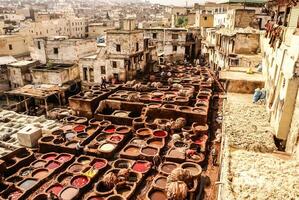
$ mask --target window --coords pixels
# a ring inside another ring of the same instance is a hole
[[[156,39],[157,37],[157,33],[153,33],[153,39]]]
[[[53,50],[54,54],[58,54],[59,50],[58,52],[58,48],[53,48]]]
[[[40,49],[41,49],[40,41],[39,40],[37,44],[39,50]]]
[[[178,34],[172,34],[172,39],[178,39]]]
[[[13,49],[12,44],[9,44],[9,50],[12,50]]]
[[[106,71],[105,66],[101,66],[101,74],[106,74]]]
[[[94,71],[91,67],[89,70],[89,74],[90,80],[88,81],[93,82],[94,82]]]
[[[137,41],[136,46],[136,51],[139,51],[139,43]]]
[[[113,68],[117,68],[117,62],[116,61],[112,61],[112,66]]]
[[[176,52],[177,50],[177,46],[175,45],[173,45],[173,52]]]
[[[87,68],[85,66],[83,69],[83,80],[86,81],[87,81]]]
[[[207,17],[205,15],[204,20],[207,20]]]
[[[121,51],[121,47],[118,43],[116,46],[116,51],[119,52]]]

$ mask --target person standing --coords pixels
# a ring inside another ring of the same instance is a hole
[[[211,151],[212,159],[212,165],[215,166],[217,165],[217,151],[214,145],[213,146]]]

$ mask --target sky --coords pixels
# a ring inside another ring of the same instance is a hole
[[[150,2],[155,3],[157,3],[165,5],[172,5],[185,6],[186,4],[186,0],[150,0]],[[188,6],[192,6],[195,3],[202,3],[205,1],[203,0],[187,0],[188,2]]]

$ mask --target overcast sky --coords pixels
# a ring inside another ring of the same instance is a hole
[[[185,6],[186,4],[186,0],[150,0],[150,2],[155,3],[157,3],[167,5],[176,5]],[[192,6],[195,3],[201,3],[205,1],[203,0],[187,0],[188,2],[188,6]]]

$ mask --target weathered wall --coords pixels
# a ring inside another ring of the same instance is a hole
[[[23,37],[16,35],[4,35],[0,36],[0,56],[9,56],[7,55],[18,57],[26,55],[29,55],[29,50],[27,42]],[[9,48],[10,44],[12,49]]]
[[[214,15],[210,14],[200,14],[200,22],[199,26],[202,28],[211,27],[215,26],[213,25],[214,21]]]
[[[260,47],[260,35],[258,34],[249,34],[237,33],[235,39],[235,44],[234,53],[241,54],[256,54],[258,51]],[[247,45],[244,45],[245,44]]]

